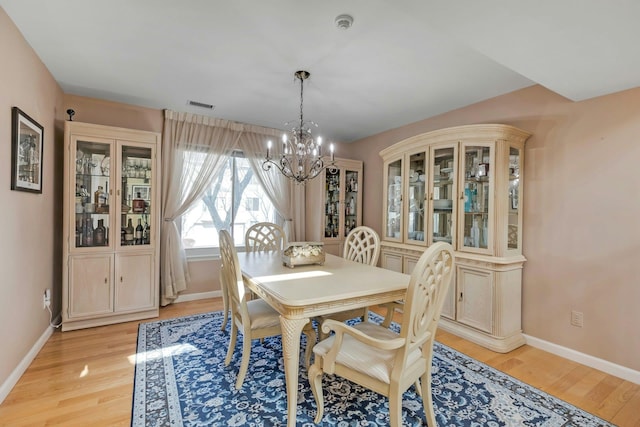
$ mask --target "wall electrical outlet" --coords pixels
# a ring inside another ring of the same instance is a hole
[[[579,327],[583,327],[583,322],[584,318],[583,313],[578,311],[572,310],[571,313],[571,325]]]
[[[43,296],[43,309],[50,307],[51,299],[51,294],[50,289],[45,289]]]

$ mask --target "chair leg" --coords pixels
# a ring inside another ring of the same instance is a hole
[[[315,330],[310,322],[304,327],[303,332],[306,336],[307,340],[305,351],[305,366],[308,370],[311,364],[311,359],[313,352],[313,348],[316,343],[317,338]]]
[[[227,288],[223,285],[222,284],[222,271],[220,275],[220,280],[222,287],[223,312],[223,321],[221,326],[221,330],[225,330],[227,323],[227,321],[230,316],[230,310],[229,301],[230,297],[229,297]]]
[[[235,347],[237,335],[237,326],[236,326],[234,321],[232,319],[231,324],[231,333],[230,337],[229,344],[225,360],[225,366],[228,366],[230,364],[233,353]]]
[[[393,303],[384,304],[384,308],[385,306],[387,310],[387,312],[383,321],[380,325],[386,328],[390,328],[389,327],[393,319],[393,314],[394,316],[396,304],[392,302]]]
[[[389,403],[390,425],[392,427],[402,427],[402,397],[403,393],[396,387],[392,386],[389,395]]]
[[[242,385],[247,372],[250,358],[251,348],[251,337],[246,334],[243,334],[243,346],[241,364],[238,374],[235,386],[236,389],[241,389]]]
[[[431,377],[430,368],[428,368],[427,372],[423,374],[420,381],[421,383],[423,406],[427,424],[430,427],[437,427],[433,403],[432,393],[431,386]]]
[[[417,395],[421,397],[422,397],[422,390],[420,381],[418,378],[414,384],[415,390]]]
[[[319,424],[323,418],[324,402],[323,398],[322,381],[322,376],[323,372],[320,366],[319,361],[316,361],[309,369],[308,376],[310,385],[316,404],[317,409],[317,413],[313,423]]]

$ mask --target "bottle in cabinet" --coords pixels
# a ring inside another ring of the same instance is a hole
[[[133,245],[134,243],[134,235],[135,231],[133,226],[132,223],[132,219],[130,218],[129,217],[127,226],[125,229],[124,239],[125,241],[125,245]]]
[[[87,247],[92,246],[94,245],[93,236],[93,223],[92,219],[90,217],[86,218],[84,223],[83,230],[82,246],[86,246]]]
[[[138,219],[138,222],[135,231],[134,243],[138,245],[143,244],[143,229],[141,221],[141,219]]]
[[[145,212],[145,203],[144,199],[141,198],[141,194],[142,193],[138,192],[135,199],[132,200],[132,212],[137,213],[141,213]]]
[[[106,235],[106,229],[104,225],[104,220],[99,218],[98,222],[98,226],[93,230],[93,242],[95,246],[103,246],[107,244]]]
[[[145,223],[143,231],[143,244],[150,244],[151,229],[146,219],[145,218]]]

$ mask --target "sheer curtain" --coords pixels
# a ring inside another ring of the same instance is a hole
[[[180,292],[186,290],[190,281],[186,257],[177,221],[194,203],[201,199],[211,184],[214,177],[224,165],[224,160],[238,148],[244,152],[263,187],[278,213],[285,219],[285,229],[292,240],[304,231],[304,192],[276,171],[267,172],[261,169],[261,161],[266,152],[266,140],[278,138],[282,131],[196,115],[165,110],[165,117],[162,150],[162,215],[163,221],[161,231],[161,305],[167,305],[174,301]]]
[[[215,175],[224,164],[224,159],[231,154],[242,133],[242,125],[224,120],[165,110],[165,114],[162,149],[162,209],[161,248],[160,303],[164,306],[175,300],[179,292],[185,290],[190,280],[184,248],[182,244],[180,232],[176,222],[206,191]]]

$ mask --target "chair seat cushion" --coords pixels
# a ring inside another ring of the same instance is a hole
[[[396,350],[383,350],[367,345],[349,335],[344,334],[342,346],[336,358],[336,363],[375,378],[385,383],[390,384],[390,375],[393,368],[394,359],[396,354]],[[386,328],[370,322],[362,322],[354,326],[354,328],[373,338],[385,340],[398,338],[398,334]],[[313,349],[316,356],[324,357],[333,345],[334,335],[318,343]],[[406,366],[410,366],[422,357],[421,350],[417,348],[408,355]]]
[[[251,322],[251,330],[267,328],[280,325],[280,314],[262,299],[255,299],[253,300],[247,301],[247,308]]]

